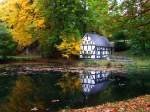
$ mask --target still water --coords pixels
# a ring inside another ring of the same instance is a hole
[[[111,102],[123,100],[150,93],[150,77],[149,72],[136,72],[126,73],[107,71],[102,70],[100,71],[95,71],[89,70],[91,71],[84,71],[80,73],[69,73],[57,72],[39,73],[23,74],[19,73],[19,74],[0,73],[0,112],[29,112],[33,111],[40,112],[50,112],[57,111],[61,109],[70,108],[79,108],[87,106],[94,106],[100,104],[106,103],[107,102]]]

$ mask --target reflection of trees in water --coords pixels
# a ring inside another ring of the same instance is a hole
[[[4,105],[5,110],[3,111],[8,112],[30,112],[33,107],[37,107],[42,109],[43,107],[42,102],[38,101],[38,99],[34,99],[33,95],[34,91],[34,87],[32,79],[28,76],[22,75],[21,77],[20,75],[16,81],[15,85],[12,89],[8,98],[8,102],[7,103],[5,107]]]
[[[14,84],[16,79],[16,77],[4,75],[5,76],[1,75],[1,74],[0,72],[1,77],[0,75],[0,102],[1,102],[5,101],[7,96],[8,96],[8,92],[10,91]],[[0,110],[0,112],[1,112],[1,111]]]
[[[57,85],[60,86],[61,89],[59,94],[60,94],[61,99],[64,103],[64,105],[66,105],[70,107],[76,105],[77,107],[77,102],[82,102],[83,96],[81,94],[81,85],[79,75],[70,73],[65,73],[59,81],[58,79]]]
[[[49,108],[52,111],[57,111],[58,109],[66,107],[66,106],[71,107],[77,107],[82,105],[84,99],[82,93],[85,92],[89,92],[89,95],[86,101],[87,102],[89,102],[85,105],[92,105],[101,104],[101,103],[126,99],[141,95],[150,93],[150,88],[149,90],[150,85],[149,80],[150,79],[149,72],[135,73],[125,74],[119,73],[115,73],[111,74],[106,71],[105,72],[101,71],[94,71],[90,72],[83,72],[82,74],[78,75],[79,74],[65,73],[66,74],[61,73],[39,74],[31,75],[29,76],[25,75],[21,75],[17,77],[13,78],[13,83],[9,84],[12,89],[9,95],[8,99],[6,103],[0,104],[0,112],[31,112],[31,109],[36,109],[37,107],[38,111],[36,112],[48,112],[45,110]],[[5,87],[7,85],[8,85],[5,80],[5,82],[0,84],[5,84],[5,85],[1,87]],[[112,82],[107,86],[107,81],[108,81]],[[2,109],[1,107],[3,107],[3,111]]]
[[[81,86],[80,80],[78,75],[74,74],[65,73],[62,78],[58,81],[57,86],[58,84],[61,88],[63,92],[63,93],[72,92],[79,91],[81,88],[80,84]]]
[[[26,112],[30,111],[30,110],[32,107],[32,100],[31,102],[33,89],[32,83],[32,79],[31,81],[30,77],[26,76],[20,76],[16,82],[14,88],[13,86],[12,90],[8,99],[7,107],[8,107],[6,111],[9,112]]]

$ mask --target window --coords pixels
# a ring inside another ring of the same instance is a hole
[[[96,48],[94,47],[96,46],[92,45],[92,49]]]

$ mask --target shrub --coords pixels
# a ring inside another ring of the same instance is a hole
[[[112,36],[115,41],[114,48],[115,46],[115,51],[123,51],[128,49],[127,43],[126,42],[127,36],[126,36],[124,31],[118,31],[120,32],[115,32]]]
[[[11,35],[6,28],[5,26],[4,28],[4,26],[0,24],[0,52],[1,60],[5,61],[6,60],[8,55],[13,55],[11,54],[15,52],[13,51],[16,51],[16,44],[13,40]]]
[[[115,51],[123,51],[128,49],[128,47],[126,43],[121,41],[117,41],[116,43],[115,41],[114,47]]]
[[[75,57],[79,56],[80,50],[80,39],[77,37],[80,37],[74,34],[70,34],[68,38],[66,35],[63,35],[61,36],[62,40],[61,44],[57,46],[57,49],[61,52],[62,56],[63,57],[69,59],[67,58]]]
[[[150,49],[150,40],[149,35],[150,37],[149,32],[143,31],[138,31],[136,32],[135,33],[132,37],[131,44],[131,50],[132,50],[134,54],[139,55],[150,55],[150,51],[149,53]]]
[[[119,40],[126,40],[127,36],[125,35],[124,31],[118,31],[120,32],[115,32],[112,36],[114,40],[118,41]]]

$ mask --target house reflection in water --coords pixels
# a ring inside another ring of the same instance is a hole
[[[110,82],[109,77],[111,73],[110,71],[87,71],[83,72],[80,76],[80,78],[81,82],[84,95],[86,96],[97,93],[98,92],[102,91],[107,87]]]

